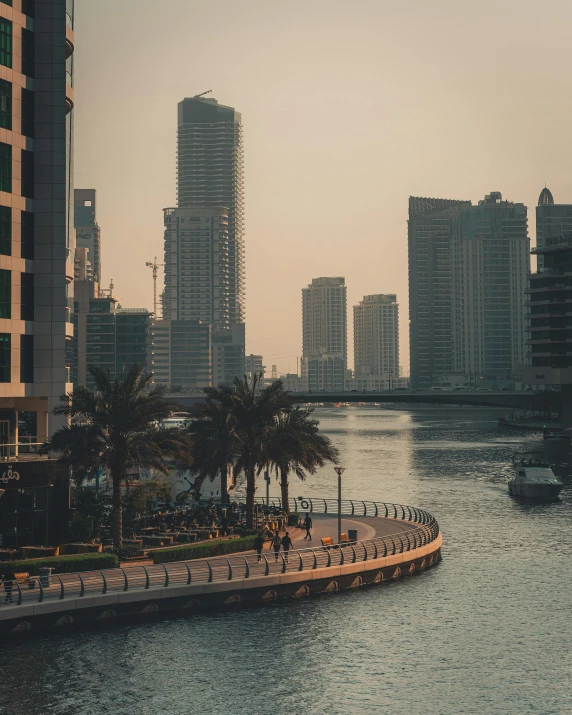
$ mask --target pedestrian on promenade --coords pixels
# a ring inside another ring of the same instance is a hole
[[[278,560],[278,556],[282,542],[282,540],[279,534],[280,533],[277,529],[276,532],[272,539],[271,545],[274,549],[275,557],[276,562]]]
[[[262,534],[263,533],[259,532],[256,537],[254,541],[254,547],[256,551],[258,556],[257,561],[260,562],[262,557],[261,556],[264,543],[264,539]]]
[[[284,551],[285,556],[285,560],[288,561],[288,555],[290,548],[293,548],[293,544],[289,536],[289,532],[286,532],[284,537],[283,537],[281,541],[282,547]]]
[[[312,520],[308,513],[307,513],[303,523],[303,527],[305,528],[306,532],[306,534],[304,538],[305,540],[307,539],[311,540],[312,539],[310,531],[312,527]]]

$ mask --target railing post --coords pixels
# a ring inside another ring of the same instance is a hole
[[[361,502],[363,503],[364,511],[363,516],[365,517],[367,514],[367,507],[365,501]]]
[[[396,519],[398,518],[397,507],[394,503],[393,508],[394,506],[394,518]]]
[[[353,558],[352,563],[356,563],[357,559],[357,554],[353,544],[350,544],[353,554]]]
[[[243,558],[245,562],[245,578],[249,578],[250,576],[250,569],[248,561],[245,556]]]
[[[123,568],[121,568],[122,573],[123,571],[124,579],[124,592],[128,591],[128,579],[127,574]]]
[[[341,544],[339,545],[340,557],[340,565],[344,565],[344,549],[343,549]]]
[[[324,499],[324,513],[327,514],[328,512],[327,503],[326,499]]]
[[[312,551],[312,553],[314,558],[313,565],[312,569],[317,569],[317,557],[315,552],[313,548]]]
[[[406,550],[410,551],[411,549],[411,544],[410,540],[409,533],[407,530],[405,533],[407,540],[408,545],[408,549]]]
[[[265,575],[269,575],[269,563],[267,558],[265,554],[263,552],[262,556],[263,555],[265,562]]]
[[[79,577],[80,583],[80,597],[84,597],[85,593],[85,584],[83,579],[81,575],[82,574],[78,572],[77,575]]]
[[[59,599],[62,600],[65,598],[65,591],[63,582],[60,576],[56,574],[57,577],[60,583],[60,594]]]
[[[212,567],[208,559],[206,559],[206,561],[208,568],[209,574],[208,578],[208,582],[212,582],[213,580],[213,572]]]
[[[284,573],[286,572],[287,562],[285,557],[284,552],[281,552],[283,563],[282,569],[282,573]]]
[[[299,571],[302,571],[303,569],[303,562],[302,555],[301,551],[299,551],[297,552],[300,560]]]
[[[393,546],[393,554],[391,555],[395,555],[397,552],[397,548],[394,538],[393,540],[393,536],[388,537],[390,538]]]
[[[328,561],[327,566],[330,567],[331,565],[331,550],[328,548],[326,548],[327,553],[328,557]]]
[[[385,517],[387,518],[389,516],[388,505],[387,503],[384,503],[385,511]]]
[[[17,580],[15,581],[13,581],[13,583],[15,582],[18,589],[18,596],[17,605],[21,605],[22,603],[22,591],[19,584]]]
[[[310,505],[310,512],[314,513],[313,512],[313,503],[311,498],[309,499]]]
[[[145,589],[149,589],[150,587],[150,576],[148,570],[146,566],[143,566],[146,578]]]
[[[192,580],[192,575],[190,567],[188,562],[185,562],[185,565],[187,569],[188,578],[187,579],[187,585],[190,585]]]
[[[350,500],[351,506],[351,515],[354,515],[355,513],[355,509],[353,500]]]
[[[402,539],[401,534],[397,534],[398,537],[400,542],[401,548],[400,553],[403,553],[404,551],[404,544]]]
[[[233,575],[232,571],[232,567],[228,558],[225,558],[226,561],[228,566],[229,571],[227,580],[232,580]]]
[[[166,564],[162,564],[163,567],[165,572],[165,580],[164,587],[168,587],[169,585],[169,575]]]
[[[373,541],[374,549],[374,560],[378,558],[378,552],[377,543],[375,540],[371,540]]]
[[[375,517],[378,517],[378,506],[377,502],[374,502],[375,512]]]

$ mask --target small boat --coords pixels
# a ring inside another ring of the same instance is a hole
[[[557,499],[564,485],[555,475],[548,462],[538,459],[519,457],[513,457],[513,463],[515,475],[508,483],[508,491],[510,496],[541,500],[553,500]]]

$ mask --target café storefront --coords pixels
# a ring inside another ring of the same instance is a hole
[[[0,548],[16,548],[24,546],[55,545],[66,541],[68,537],[70,513],[70,486],[69,465],[53,459],[4,462],[0,463]]]

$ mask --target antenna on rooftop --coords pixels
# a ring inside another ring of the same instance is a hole
[[[212,92],[210,89],[200,94],[198,94],[192,97],[191,99],[197,99],[202,97]]]

